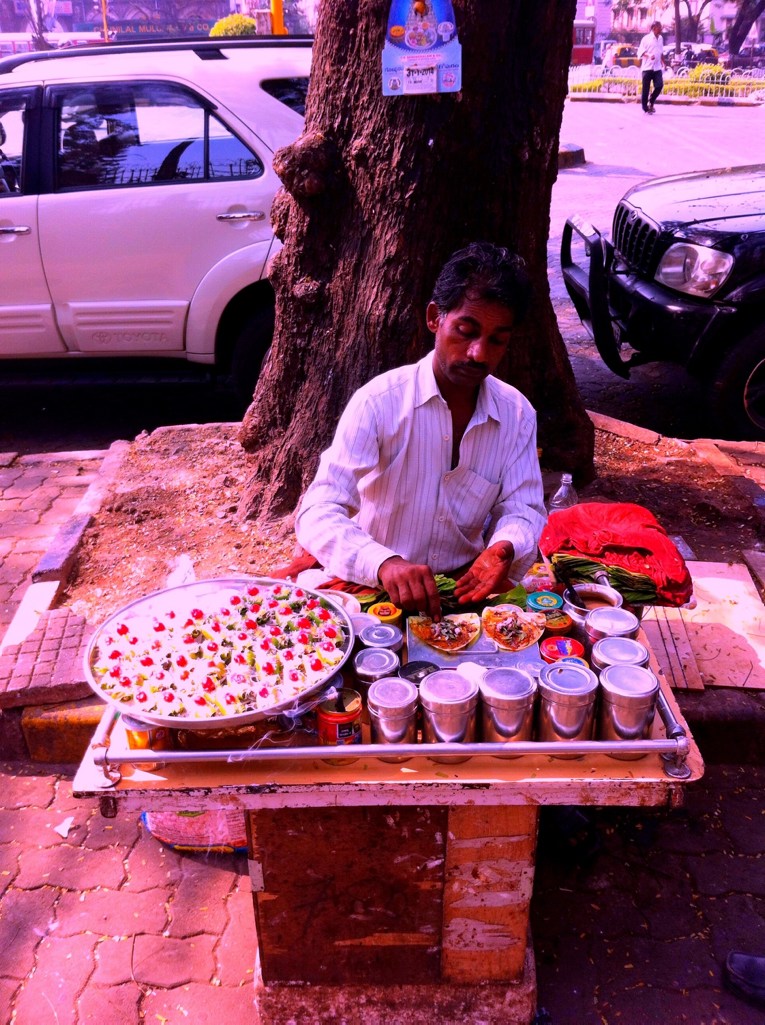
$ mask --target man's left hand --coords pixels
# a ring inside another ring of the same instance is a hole
[[[506,589],[506,583],[512,563],[515,557],[514,546],[509,542],[498,542],[485,550],[457,582],[454,593],[460,604],[482,600],[492,594],[499,593]]]

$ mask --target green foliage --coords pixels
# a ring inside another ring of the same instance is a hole
[[[699,64],[692,68],[687,76],[689,81],[694,82],[720,84],[728,84],[731,78],[730,74],[719,64],[712,65],[708,64]]]
[[[247,37],[256,35],[256,29],[257,23],[253,18],[240,14],[232,14],[221,19],[215,23],[210,31],[210,37]]]

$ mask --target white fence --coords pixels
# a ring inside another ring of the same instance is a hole
[[[676,70],[668,69],[664,72],[664,97],[686,102],[701,102],[715,98],[720,101],[742,99],[755,103],[765,103],[765,68],[726,69],[720,70],[718,66],[700,66],[696,70],[683,67]],[[619,97],[627,100],[640,97],[642,78],[640,69],[634,66],[610,69],[600,65],[583,65],[569,68],[569,94],[583,96],[601,95]]]

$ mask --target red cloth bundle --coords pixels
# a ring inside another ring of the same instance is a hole
[[[692,581],[684,560],[675,545],[650,511],[636,504],[628,503],[582,503],[567,509],[552,512],[540,540],[540,549],[547,558],[557,552],[585,557],[608,566],[618,566],[635,573],[645,574],[654,581],[660,599],[667,605],[680,606],[689,600],[692,592]]]

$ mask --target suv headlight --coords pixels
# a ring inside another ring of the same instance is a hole
[[[707,298],[713,295],[726,282],[735,261],[732,256],[708,247],[686,243],[675,243],[663,255],[655,275],[655,279],[666,286],[678,291]]]

